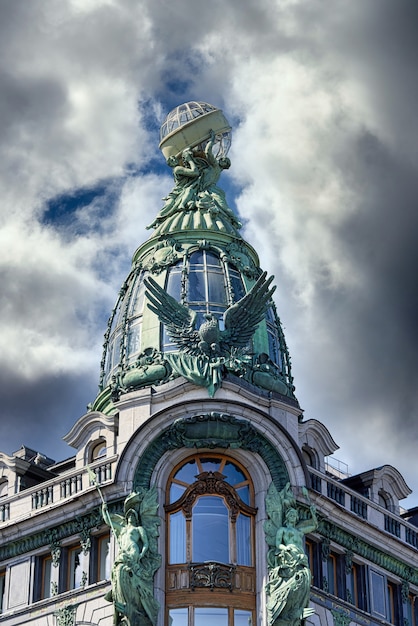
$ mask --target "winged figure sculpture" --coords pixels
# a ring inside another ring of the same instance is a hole
[[[268,517],[264,525],[266,540],[269,547],[267,558],[269,569],[269,575],[266,589],[267,593],[267,606],[269,626],[301,626],[306,618],[314,613],[314,609],[309,607],[311,575],[307,558],[303,546],[303,535],[316,529],[318,522],[314,505],[310,506],[310,518],[300,521],[298,507],[289,483],[279,492],[272,482],[266,497],[266,510]]]
[[[197,328],[197,313],[189,307],[180,303],[163,289],[158,284],[153,278],[149,277],[144,281],[147,289],[146,295],[149,301],[148,308],[155,313],[166,327],[167,333],[180,350],[188,355],[217,357],[230,355],[232,348],[245,348],[256,329],[257,325],[262,321],[275,288],[270,288],[273,277],[266,279],[267,273],[263,272],[248,293],[241,299],[226,310],[223,316],[224,330],[220,330],[218,318],[210,313],[204,315],[205,321]]]

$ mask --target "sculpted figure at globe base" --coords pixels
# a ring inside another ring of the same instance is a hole
[[[173,169],[174,186],[168,196],[164,198],[165,204],[155,219],[147,228],[156,228],[168,218],[178,213],[183,213],[194,211],[208,212],[215,217],[218,213],[223,218],[228,220],[236,229],[242,226],[227,203],[225,193],[217,184],[222,171],[229,168],[231,164],[229,157],[223,156],[217,159],[213,153],[213,148],[216,138],[215,132],[211,130],[204,150],[189,147],[183,150],[181,157],[173,155],[167,158],[167,165]]]
[[[315,611],[309,607],[311,576],[307,557],[304,551],[303,544],[304,534],[314,531],[318,525],[315,507],[310,505],[310,518],[300,521],[295,499],[288,483],[282,491],[278,492],[273,483],[270,487],[266,499],[266,508],[269,519],[265,523],[266,540],[269,546],[268,557],[269,575],[266,589],[267,595],[267,606],[270,626],[298,626]]]
[[[144,494],[132,493],[124,502],[125,515],[110,513],[106,503],[103,503],[102,512],[104,520],[111,528],[116,537],[118,546],[118,552],[112,567],[111,577],[112,589],[106,594],[105,599],[114,603],[114,624],[128,626],[154,626],[157,620],[159,605],[153,595],[153,577],[161,562],[161,557],[156,552],[156,543],[160,521],[156,513],[157,507],[154,489]]]

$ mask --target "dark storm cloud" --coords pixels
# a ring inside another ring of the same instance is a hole
[[[360,396],[366,395],[368,391],[391,406],[395,423],[399,420],[410,423],[418,431],[417,415],[418,411],[417,385],[418,379],[418,293],[416,287],[418,260],[418,214],[416,207],[418,188],[417,168],[386,148],[369,132],[353,140],[350,150],[350,160],[341,164],[360,200],[357,213],[350,216],[335,234],[341,246],[351,259],[353,270],[361,279],[358,286],[340,299],[345,304],[338,307],[336,318],[349,325],[351,332],[343,347],[352,357],[349,361],[356,365],[350,369],[351,376],[356,379],[355,389],[366,389]],[[319,296],[325,306],[328,300],[325,292]]]
[[[0,423],[0,450],[8,454],[13,453],[22,445],[32,448],[58,461],[74,454],[74,450],[62,442],[62,436],[70,430],[77,419],[83,414],[78,412],[94,399],[96,391],[94,379],[83,371],[77,375],[59,374],[46,376],[42,375],[35,380],[29,381],[23,378],[15,371],[1,376],[2,398],[2,413]]]

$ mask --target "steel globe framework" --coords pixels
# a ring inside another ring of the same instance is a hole
[[[203,152],[211,130],[215,132],[216,137],[213,151],[216,158],[226,157],[231,143],[231,128],[222,111],[213,105],[203,102],[191,101],[178,106],[168,114],[160,129],[160,147],[166,159],[171,156],[179,156],[184,149],[191,147]]]

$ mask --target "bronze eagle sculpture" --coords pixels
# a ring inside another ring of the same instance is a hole
[[[153,278],[149,277],[144,280],[148,301],[147,307],[156,314],[165,326],[169,336],[182,352],[193,356],[226,357],[230,355],[233,348],[245,348],[255,332],[257,325],[262,321],[276,287],[269,288],[274,277],[266,278],[267,273],[263,272],[248,293],[237,302],[227,308],[223,316],[224,330],[220,330],[218,318],[210,313],[204,314],[205,321],[196,329],[197,312],[186,305],[180,303],[159,286]]]

